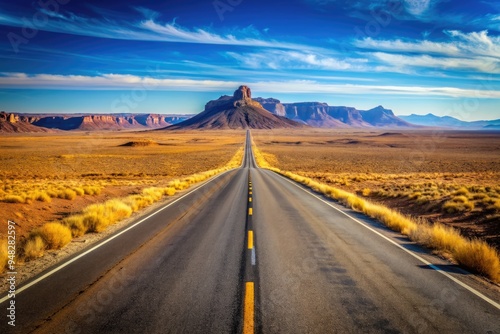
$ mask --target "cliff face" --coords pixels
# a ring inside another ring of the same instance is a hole
[[[328,113],[329,106],[325,103],[313,102],[304,102],[300,103],[284,104],[285,109],[287,117],[288,117],[297,121],[301,121],[312,126],[317,127],[340,128],[345,128],[349,126],[330,116]]]
[[[191,115],[170,115],[148,114],[98,115],[29,115],[1,112],[0,115],[0,132],[47,132],[51,129],[66,130],[64,131],[75,130],[86,131],[109,130],[146,129],[152,129],[165,127],[182,121],[188,119]]]
[[[53,130],[37,126],[30,124],[36,119],[32,117],[27,117],[12,113],[0,112],[0,133],[15,133],[38,132],[53,132]]]
[[[256,101],[263,102],[262,105],[266,110],[278,115],[283,115],[289,118],[315,127],[334,128],[345,128],[354,127],[359,128],[382,127],[414,127],[416,126],[407,122],[394,115],[393,110],[386,109],[381,106],[365,111],[351,107],[341,106],[330,106],[325,103],[316,102],[282,103],[278,100],[257,98]]]
[[[251,98],[251,91],[249,87],[245,86],[240,86],[231,96],[225,95],[216,100],[209,101],[205,106],[204,111],[188,120],[167,128],[168,130],[183,129],[264,129],[285,128],[304,127],[304,125],[283,117],[270,113],[258,102]]]
[[[261,104],[263,108],[271,112],[276,115],[284,117],[287,117],[286,114],[285,106],[278,100],[273,98],[266,98],[268,99],[260,98],[254,98],[253,100]]]

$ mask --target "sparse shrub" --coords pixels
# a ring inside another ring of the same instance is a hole
[[[458,196],[456,196],[452,199],[448,201],[443,204],[443,210],[451,214],[454,213],[465,211],[469,211],[473,210],[475,206],[473,202],[469,202],[468,198],[462,195]]]
[[[38,201],[45,202],[51,202],[52,199],[51,198],[46,192],[36,192],[34,195],[34,199]]]
[[[164,190],[164,194],[168,196],[172,196],[175,195],[176,191],[176,189],[172,187],[166,187]]]
[[[465,195],[462,195],[458,196],[453,197],[453,199],[451,200],[457,203],[464,203],[464,204],[468,202],[468,197],[464,196]]]
[[[81,188],[84,190],[84,194],[93,195],[98,195],[100,194],[102,190],[101,187],[97,186],[85,186]]]
[[[362,191],[362,195],[366,197],[370,196],[371,192],[371,189],[369,188],[364,188]]]
[[[467,199],[470,195],[469,190],[465,187],[461,187],[461,188],[456,191],[455,191],[454,195],[461,195],[466,197]]]
[[[75,191],[71,189],[64,189],[58,193],[58,197],[62,199],[66,199],[71,200],[75,199],[77,195]]]
[[[88,231],[93,232],[101,232],[108,226],[124,218],[129,217],[132,213],[132,208],[121,200],[117,199],[113,199],[100,204],[94,204],[87,207],[83,210],[83,222]]]
[[[465,209],[465,207],[460,203],[455,202],[451,200],[444,203],[442,208],[448,213],[452,214],[458,212],[464,211]]]
[[[21,196],[17,195],[6,195],[3,199],[2,201],[8,203],[25,203],[25,198]]]
[[[435,224],[431,227],[431,242],[429,246],[436,249],[445,250],[451,252],[455,250],[456,246],[463,242],[463,238],[456,229],[451,227],[440,224]]]
[[[150,188],[147,188],[142,191],[142,193],[146,196],[150,196],[153,200],[153,202],[155,202],[162,198],[163,194],[163,189],[154,187]]]
[[[463,242],[458,244],[453,255],[456,261],[467,268],[471,270],[487,277],[497,282],[500,282],[500,255],[498,252],[483,241],[477,240],[469,240],[469,242]]]
[[[133,195],[129,196],[123,200],[125,204],[132,208],[133,213],[134,212],[139,210],[153,203],[153,202],[152,198],[148,197],[147,198],[141,195]]]
[[[85,227],[85,229],[89,232],[96,232],[96,233],[104,231],[109,224],[105,218],[98,215],[94,213],[86,213],[83,217],[83,223]]]
[[[71,189],[79,196],[83,196],[85,193],[84,189],[80,187],[76,187]]]
[[[86,233],[87,229],[83,221],[84,217],[81,215],[72,215],[74,216],[70,216],[63,219],[62,222],[65,226],[69,227],[71,231],[72,237],[78,237]]]
[[[49,189],[45,191],[47,192],[46,193],[49,197],[54,198],[58,197],[58,193],[54,190],[53,189]]]
[[[42,226],[38,228],[31,234],[29,239],[36,238],[36,236],[40,236],[43,240],[49,249],[59,249],[63,247],[70,242],[72,238],[70,229],[66,226],[59,223],[47,223]]]
[[[482,199],[488,198],[487,194],[483,193],[475,193],[472,198],[475,200],[484,200]]]
[[[47,247],[47,246],[41,236],[37,235],[36,235],[29,239],[28,239],[24,245],[23,250],[23,256],[25,260],[30,260],[43,256],[44,252]]]
[[[168,185],[168,187],[172,187],[176,189],[177,190],[181,190],[185,189],[189,187],[189,183],[185,181],[176,180],[172,180]]]

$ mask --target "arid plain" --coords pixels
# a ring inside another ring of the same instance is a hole
[[[6,135],[0,146],[1,161],[0,220],[14,220],[18,223],[17,235],[23,248],[22,259],[28,261],[43,255],[44,250],[61,248],[72,239],[41,242],[38,229],[49,222],[58,222],[70,228],[73,238],[89,232],[99,232],[108,226],[93,221],[89,209],[93,205],[114,206],[98,210],[114,210],[111,224],[130,215],[128,210],[120,211],[122,204],[111,202],[120,198],[135,212],[166,195],[185,188],[182,184],[171,182],[199,173],[224,167],[241,150],[245,134],[242,130],[211,131],[83,132],[21,135]],[[347,191],[421,221],[431,223],[442,223],[455,228],[464,236],[484,240],[498,250],[500,246],[500,138],[499,133],[429,130],[421,131],[353,130],[252,130],[253,141],[270,165]]]
[[[19,245],[24,245],[25,239],[30,237],[34,230],[49,222],[62,222],[72,228],[73,237],[86,232],[75,228],[66,220],[71,216],[75,216],[91,205],[129,196],[142,196],[141,203],[133,205],[142,207],[157,199],[154,190],[169,187],[179,190],[187,186],[179,183],[172,184],[173,180],[181,180],[186,177],[225,166],[242,146],[245,135],[243,131],[203,132],[181,132],[169,133],[152,131],[147,133],[135,132],[107,132],[4,135],[0,145],[0,175],[1,179],[0,196],[0,217],[2,221],[13,220],[17,223],[16,234]],[[25,256],[28,260],[42,254],[43,245],[39,245],[33,255]],[[6,239],[7,230],[0,231],[0,239]],[[57,244],[50,248],[59,248]]]
[[[266,159],[272,166],[304,176],[351,192],[410,216],[423,219],[431,223],[438,222],[455,227],[465,236],[481,238],[500,250],[500,134],[496,132],[476,132],[435,130],[415,131],[389,131],[379,129],[375,131],[356,131],[350,130],[328,131],[315,129],[306,131],[252,131],[255,143],[264,154]]]

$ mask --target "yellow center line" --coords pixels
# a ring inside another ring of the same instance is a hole
[[[249,195],[252,195],[252,191],[249,191]]]
[[[253,232],[254,231],[250,230],[248,232],[248,249],[252,249],[253,247]]]
[[[244,315],[243,334],[254,334],[254,282],[246,282],[245,289],[244,311]]]
[[[252,202],[252,197],[249,197],[249,202]]]
[[[250,217],[253,213],[253,208],[249,208],[248,210],[248,214]]]

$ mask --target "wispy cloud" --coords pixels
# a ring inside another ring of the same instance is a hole
[[[371,38],[366,38],[354,41],[355,46],[362,49],[365,55],[368,49],[376,59],[386,65],[378,67],[386,70],[403,71],[408,71],[414,68],[425,68],[434,69],[443,72],[451,70],[460,71],[474,71],[486,73],[500,73],[500,36],[490,36],[487,31],[464,33],[457,30],[444,31],[450,40],[443,42],[435,42],[426,40],[410,41],[404,41],[400,39],[388,40],[378,40]]]
[[[385,63],[390,64],[392,67],[400,69],[410,69],[416,67],[434,69],[439,69],[442,71],[451,70],[490,73],[500,73],[500,63],[494,59],[479,59],[457,58],[446,58],[434,57],[426,55],[412,56],[390,54],[388,53],[377,52],[372,55]]]
[[[299,47],[305,47],[303,44],[302,46],[292,43],[285,43],[273,40],[266,40],[253,38],[239,37],[232,34],[223,35],[212,32],[205,29],[199,28],[192,30],[185,28],[173,23],[160,24],[151,19],[139,23],[137,27],[152,34],[153,39],[166,41],[204,44],[235,45],[274,48],[295,49]],[[242,29],[241,32],[244,33],[252,29]]]
[[[172,42],[203,44],[230,45],[286,49],[307,49],[311,46],[282,42],[267,38],[256,38],[259,34],[253,26],[245,27],[238,29],[232,29],[232,34],[224,34],[211,31],[207,28],[189,28],[181,26],[174,21],[167,23],[157,22],[158,13],[142,7],[134,8],[146,18],[130,22],[117,21],[110,18],[100,19],[86,17],[72,13],[52,12],[40,9],[41,13],[45,14],[49,18],[45,24],[36,27],[37,29],[45,31],[78,35],[113,39]],[[26,23],[22,18],[0,12],[0,25],[4,25],[16,27],[23,27]]]
[[[99,89],[162,89],[203,91],[204,90],[209,91],[233,88],[238,83],[228,81],[206,80],[179,79],[144,77],[132,75],[114,74],[105,74],[98,76],[70,75],[63,75],[43,74],[29,75],[25,73],[3,73],[0,77],[0,86],[7,88],[39,88],[43,89],[47,88],[70,89],[86,89],[90,90]]]
[[[354,43],[355,46],[363,49],[377,50],[394,52],[417,53],[428,53],[448,55],[458,55],[460,51],[457,45],[452,43],[435,42],[427,40],[411,41],[404,41],[400,39],[390,40],[378,40],[368,37],[361,40],[356,40]]]
[[[475,32],[466,33],[456,30],[445,30],[444,32],[450,39],[445,42],[435,42],[426,40],[406,41],[400,39],[386,40],[379,40],[367,37],[363,39],[354,41],[355,46],[361,48],[382,51],[413,53],[432,53],[436,54],[468,57],[481,56],[500,58],[500,36],[490,36],[486,30]]]
[[[257,68],[284,69],[305,69],[328,70],[342,71],[349,70],[362,70],[366,69],[363,64],[367,62],[367,59],[361,58],[338,58],[320,53],[316,52],[280,50],[269,50],[256,53],[245,53],[227,52],[226,54],[240,62],[244,67],[259,69]]]
[[[46,74],[28,75],[24,73],[2,73],[0,77],[0,87],[7,88],[14,88],[63,89],[67,90],[74,89],[87,89],[91,90],[106,89],[146,89],[188,91],[231,91],[241,83],[233,81],[180,79],[143,77],[131,75],[109,74],[98,76],[66,75],[56,75]],[[332,84],[309,80],[290,80],[286,81],[263,81],[249,82],[254,90],[271,93],[307,93],[352,94],[377,94],[419,96],[438,96],[458,98],[462,97],[481,98],[500,98],[500,91],[492,90],[479,90],[448,87],[403,86],[385,85]]]

